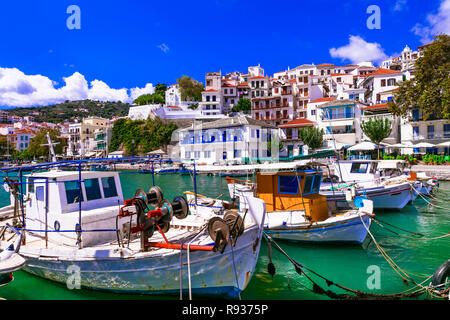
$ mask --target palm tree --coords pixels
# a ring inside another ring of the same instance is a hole
[[[392,127],[392,123],[389,119],[385,118],[384,119],[380,118],[372,119],[361,123],[361,128],[363,132],[373,143],[377,144],[377,153],[378,159],[380,158],[379,149],[379,145],[381,141],[388,137],[391,133]]]

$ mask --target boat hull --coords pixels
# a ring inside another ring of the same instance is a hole
[[[81,288],[113,292],[164,295],[180,294],[180,250],[169,250],[164,254],[151,254],[141,253],[134,258],[84,257],[76,249],[67,258],[59,256],[37,256],[27,251],[25,245],[21,251],[21,255],[26,258],[26,264],[23,270],[40,277],[66,284],[74,279],[72,273],[67,271],[79,269],[80,281]],[[258,229],[256,226],[247,230],[239,237],[235,247],[228,245],[223,253],[208,251],[190,251],[191,290],[193,294],[204,295],[220,295],[235,298],[244,290],[252,276],[258,258],[260,241],[257,241]],[[182,256],[182,291],[188,294],[189,288],[187,252],[183,249]],[[233,270],[236,265],[236,274]]]
[[[374,209],[396,209],[400,210],[407,205],[410,201],[416,199],[412,193],[416,193],[411,190],[410,184],[400,185],[401,186],[388,187],[384,188],[384,187],[360,190],[356,190],[356,195],[361,196],[366,195],[368,199],[372,200],[374,205]],[[334,195],[332,191],[322,191],[319,193],[326,195],[328,201],[339,201],[346,202],[344,191],[334,191]]]
[[[307,227],[293,228],[265,228],[265,232],[266,232],[276,239],[315,243],[351,243],[362,244],[366,237],[371,223],[370,217],[366,215],[362,215],[360,219],[359,215],[345,220],[333,223],[320,223],[309,228]],[[361,218],[364,221],[365,227],[362,222]],[[270,217],[270,213],[266,214]]]

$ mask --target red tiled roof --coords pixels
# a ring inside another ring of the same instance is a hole
[[[34,132],[32,130],[28,129],[19,129],[21,130],[17,130],[16,133],[21,134],[34,134]]]
[[[239,83],[238,86],[248,86],[248,82],[241,82],[243,83]]]
[[[434,41],[431,42],[417,47],[418,48],[423,48],[428,46],[432,44]]]
[[[335,74],[331,74],[331,76],[348,76],[352,74],[342,73],[333,73]]]
[[[218,90],[210,89],[206,90],[202,92],[218,92]]]
[[[327,63],[323,63],[316,66],[318,67],[333,66],[333,67],[336,65],[328,63]]]
[[[384,104],[380,104],[368,106],[363,108],[363,110],[370,109],[384,108],[388,108],[388,103],[382,103]]]
[[[225,83],[221,86],[228,87],[236,87],[236,85],[234,85],[227,83]]]
[[[291,83],[296,83],[297,82],[296,79],[292,79],[288,81]]]
[[[177,106],[166,106],[169,108],[181,109],[181,107]]]
[[[337,98],[329,97],[324,97],[320,98],[310,102],[311,103],[327,102],[331,101],[335,101],[336,99]]]
[[[255,76],[257,77],[252,77],[249,79],[262,79],[267,77],[261,76]]]
[[[375,72],[369,73],[365,75],[361,75],[364,77],[374,76],[381,75],[398,74],[402,74],[402,72],[397,70],[393,70],[381,68],[378,68]]]
[[[287,127],[299,127],[310,126],[314,126],[314,122],[310,121],[311,120],[300,118],[302,119],[297,119],[293,120],[281,125],[278,126],[282,128]]]

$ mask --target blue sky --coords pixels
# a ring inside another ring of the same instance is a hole
[[[0,2],[0,68],[16,68],[25,75],[41,75],[53,81],[56,89],[65,86],[64,77],[69,77],[77,72],[91,85],[91,81],[98,80],[105,83],[108,88],[143,88],[146,84],[162,82],[172,85],[183,73],[203,82],[206,72],[222,70],[222,72],[245,71],[248,66],[260,64],[268,74],[307,63],[334,63],[338,65],[348,64],[352,60],[331,56],[330,49],[349,45],[349,37],[353,36],[365,42],[378,44],[378,52],[388,56],[400,52],[407,43],[413,50],[424,42],[434,29],[435,20],[429,19],[430,15],[443,19],[444,30],[448,30],[447,12],[440,12],[440,6],[449,0],[418,1],[408,0],[377,1],[371,0],[343,1],[322,0],[304,1],[277,1],[212,0],[206,1],[95,1],[25,1],[18,0]],[[69,30],[65,23],[69,16],[66,12],[68,5],[78,5],[81,11],[81,30]],[[365,12],[369,5],[378,5],[381,10],[381,29],[369,30],[365,23],[370,15]],[[9,101],[0,97],[0,105],[26,105],[26,99]],[[45,104],[46,99],[41,99],[32,103]],[[0,94],[6,90],[6,85],[0,85]],[[40,91],[32,84],[35,92]]]

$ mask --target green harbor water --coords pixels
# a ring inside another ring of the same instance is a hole
[[[346,287],[367,292],[385,294],[401,292],[413,288],[414,284],[405,285],[402,280],[381,255],[373,242],[367,240],[363,245],[317,245],[278,241],[279,245],[295,260],[333,281]],[[420,240],[401,237],[373,223],[371,227],[371,232],[390,257],[417,282],[421,282],[433,274],[440,264],[450,258],[450,237],[434,240]],[[276,250],[272,248],[272,260],[277,270],[273,277],[267,272],[268,256],[266,243],[263,241],[255,272],[246,290],[241,294],[241,298],[257,300],[264,299],[329,299],[328,297],[310,292],[312,285],[304,275],[300,276],[289,261]],[[437,200],[432,199],[428,200],[441,208],[428,206],[420,197],[400,211],[381,211],[375,212],[379,218],[394,225],[410,231],[422,233],[428,237],[440,236],[450,231],[450,182],[440,182],[440,187],[435,194]],[[15,280],[10,284],[0,288],[0,297],[7,299],[70,299],[178,299],[178,296],[127,295],[85,290],[70,290],[64,285],[36,277],[23,271],[14,273]],[[155,176],[155,184],[161,187],[165,197],[170,200],[186,191],[194,191],[192,177],[174,174]],[[229,198],[225,180],[219,176],[197,176],[197,192],[207,196]],[[123,172],[121,178],[124,198],[131,198],[138,187],[147,190],[152,186],[152,175]],[[380,288],[370,288],[373,268],[380,270]],[[0,192],[0,207],[9,204],[9,196],[1,187]],[[308,273],[314,279],[324,288],[328,288],[324,281]],[[337,293],[345,293],[331,285],[330,289]],[[400,234],[407,233],[397,230]]]

